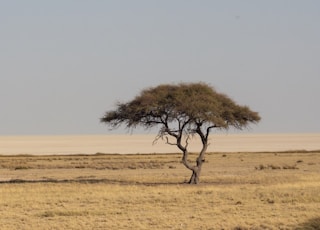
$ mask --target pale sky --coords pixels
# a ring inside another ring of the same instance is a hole
[[[320,132],[320,1],[316,0],[192,0],[112,0],[108,1],[88,0],[56,0],[52,1],[34,0],[0,0],[0,135],[51,135],[80,134],[113,134],[98,120],[106,111],[114,109],[117,101],[124,102],[131,99],[144,88],[165,83],[196,82],[206,82],[228,95],[241,105],[248,105],[251,109],[260,113],[262,120],[258,125],[254,125],[244,133],[267,133]]]

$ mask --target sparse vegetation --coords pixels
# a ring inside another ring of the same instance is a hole
[[[259,166],[255,167],[255,169],[260,170],[264,170],[269,169],[274,170],[289,169],[300,169],[295,165],[286,165],[286,164],[282,166],[275,165],[271,164],[266,165],[260,164]]]
[[[226,157],[222,157],[225,153],[207,154],[203,167],[204,173],[200,187],[186,184],[189,178],[188,172],[180,163],[180,154],[120,155],[107,155],[101,154],[93,155],[55,156],[0,156],[0,225],[2,230],[27,229],[218,229],[319,229],[320,183],[320,152],[293,153],[228,153]],[[271,168],[264,170],[255,170],[258,165],[270,165],[282,167],[276,171]],[[299,168],[283,170],[284,165],[294,166],[300,161]],[[198,156],[191,153],[190,158],[194,159]]]

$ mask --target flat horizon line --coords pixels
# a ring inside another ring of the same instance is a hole
[[[42,136],[142,136],[157,135],[157,133],[106,133],[104,134],[0,134],[0,137],[4,137],[29,136],[35,136],[33,137]],[[252,133],[240,132],[221,132],[219,133],[210,133],[210,135],[313,135],[320,134],[320,132],[256,132]]]

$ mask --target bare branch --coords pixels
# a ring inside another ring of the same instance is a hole
[[[208,139],[211,129],[216,128],[220,128],[220,127],[216,125],[211,125],[213,126],[209,126],[207,129],[206,135],[206,139]]]
[[[172,143],[170,142],[168,137],[166,135],[166,144],[173,145],[175,145],[176,147],[177,143]]]
[[[186,139],[185,143],[186,141],[185,149],[187,149],[189,144],[190,135],[187,135]]]
[[[155,145],[160,138],[162,138],[162,137],[159,133],[155,138],[152,143],[152,145]]]

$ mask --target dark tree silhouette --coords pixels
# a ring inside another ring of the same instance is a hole
[[[101,122],[107,123],[112,128],[116,128],[123,124],[128,128],[133,128],[140,126],[147,128],[152,128],[159,125],[159,131],[155,140],[161,138],[165,138],[168,144],[177,146],[182,152],[182,162],[186,168],[192,171],[192,175],[189,181],[190,184],[198,184],[204,158],[208,145],[209,134],[212,129],[227,129],[231,127],[238,129],[246,127],[251,123],[257,123],[260,119],[259,114],[250,110],[248,106],[242,106],[238,105],[226,95],[216,92],[214,88],[205,83],[183,83],[179,84],[166,84],[144,90],[131,101],[124,103],[118,103],[116,110],[109,111],[101,118]],[[202,148],[194,164],[188,161],[188,146],[190,138],[195,135],[199,135],[202,143]]]

